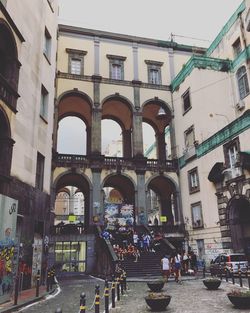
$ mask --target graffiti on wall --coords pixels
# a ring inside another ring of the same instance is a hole
[[[104,206],[105,212],[105,219],[107,222],[108,226],[120,225],[121,226],[129,226],[133,225],[134,219],[134,210],[133,205],[128,204],[114,203],[106,202]]]
[[[17,200],[1,195],[0,196],[0,303],[2,303],[9,300],[11,293],[13,289],[16,264],[17,255],[16,257],[15,233],[16,235],[17,208]]]

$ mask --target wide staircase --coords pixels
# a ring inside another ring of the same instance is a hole
[[[140,257],[139,257],[137,262],[136,263],[134,258],[125,258],[124,261],[121,261],[124,268],[127,274],[127,277],[131,277],[156,276],[160,276],[161,274],[161,263],[162,253],[158,252],[142,252]]]

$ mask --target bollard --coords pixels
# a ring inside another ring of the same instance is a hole
[[[18,296],[19,282],[19,275],[17,274],[15,279],[15,283],[14,298],[14,305],[17,305],[18,301]]]
[[[231,271],[232,283],[235,284],[235,281],[233,269],[231,266],[230,273]]]
[[[117,291],[117,301],[120,301],[120,286],[119,279],[118,276],[116,280],[118,281],[116,281]]]
[[[111,290],[112,304],[112,308],[115,308],[115,280],[113,275],[112,277],[112,285]]]
[[[248,284],[250,290],[250,276],[248,274],[247,280],[248,278]]]
[[[39,297],[39,293],[40,281],[40,271],[38,270],[36,277],[36,297]]]
[[[228,281],[228,270],[229,269],[225,268],[225,277],[227,283]]]
[[[205,278],[206,274],[206,269],[205,264],[204,262],[203,271],[203,278]]]
[[[248,266],[247,266],[245,274],[245,277],[248,278]]]
[[[223,276],[223,272],[221,264],[219,267],[220,275],[220,280],[222,280]]]
[[[50,270],[48,270],[47,274],[46,287],[46,291],[49,292],[50,284]]]
[[[62,313],[62,309],[61,308],[57,308],[55,312],[56,313]]]
[[[124,287],[125,292],[127,289],[127,285],[126,276],[126,272],[124,271],[123,277]]]
[[[105,290],[104,294],[105,298],[105,313],[109,313],[109,286],[107,278],[105,281]]]
[[[120,283],[121,295],[125,294],[124,293],[124,287],[123,276],[121,273],[120,279],[119,277]]]
[[[96,285],[95,290],[95,313],[99,313],[100,311],[100,286],[98,285]]]
[[[86,296],[84,292],[82,294],[81,292],[80,299],[80,309],[79,313],[85,313],[86,307]]]
[[[242,280],[242,275],[240,267],[238,271],[239,279],[240,287],[244,286],[243,285]]]

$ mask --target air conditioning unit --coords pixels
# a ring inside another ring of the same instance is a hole
[[[240,101],[236,104],[236,108],[239,110],[243,110],[245,107],[245,102],[242,100],[238,100]]]

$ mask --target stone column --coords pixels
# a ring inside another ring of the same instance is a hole
[[[139,171],[137,171],[137,202],[138,220],[138,224],[140,225],[147,224],[148,222],[148,218],[146,202],[146,198],[145,181],[145,172]]]
[[[157,148],[158,156],[157,156],[159,160],[164,161],[166,160],[166,147],[165,138],[165,134],[164,132],[162,133],[157,133],[156,136]]]
[[[95,37],[94,40],[94,74],[95,76],[99,76],[100,74],[100,65],[99,67],[100,59],[100,42],[99,37]]]
[[[123,130],[122,134],[123,140],[123,157],[126,158],[131,158],[132,156],[132,149],[131,144],[132,146],[131,139],[131,131],[130,129],[128,130]]]
[[[94,108],[92,112],[92,122],[91,141],[91,155],[101,155],[101,126],[102,114],[101,109]]]
[[[104,214],[102,197],[101,188],[101,171],[97,169],[92,169],[93,189],[93,203],[91,203],[92,207],[92,210],[90,207],[90,212],[92,211],[92,215],[91,213],[90,216],[90,220],[92,224],[93,222],[93,217],[97,217],[99,222],[102,224],[104,219]]]
[[[140,112],[135,112],[133,118],[133,157],[142,157],[144,156],[143,145],[142,125],[142,113]]]

